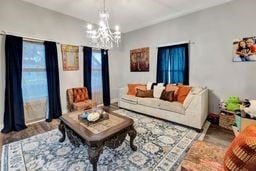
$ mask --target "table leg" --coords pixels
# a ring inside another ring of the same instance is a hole
[[[63,121],[60,121],[60,123],[58,127],[59,130],[62,134],[62,136],[59,140],[59,142],[64,142],[66,137],[65,129],[65,125],[64,125]]]
[[[91,163],[93,167],[93,171],[97,171],[97,164],[99,157],[103,150],[103,147],[102,146],[94,147],[90,147],[89,145],[88,150],[89,157],[90,163]]]
[[[132,126],[128,132],[128,134],[130,137],[130,146],[133,151],[136,151],[137,149],[137,148],[134,144],[134,140],[137,134],[137,133],[133,126]]]

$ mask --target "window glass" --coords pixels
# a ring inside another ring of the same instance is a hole
[[[92,87],[92,99],[98,102],[97,103],[97,104],[101,104],[102,102],[102,71],[101,56],[101,52],[97,50],[93,50],[92,55],[92,77],[91,75],[92,83],[91,81]]]
[[[44,118],[47,112],[48,93],[47,84],[46,72],[45,55],[45,48],[42,43],[38,43],[23,41],[23,50],[22,73],[22,90],[24,105],[24,109],[26,122],[34,121],[38,119]]]
[[[43,44],[38,43],[26,42],[24,40],[23,47],[23,68],[22,77],[23,99],[24,101],[28,101],[38,99],[43,99],[47,98],[48,94],[47,85],[46,71],[45,56],[45,49]]]

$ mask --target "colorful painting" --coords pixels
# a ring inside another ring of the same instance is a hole
[[[233,43],[233,62],[245,62],[256,61],[256,36],[252,37],[248,37],[240,39],[235,40]]]
[[[63,66],[63,70],[66,71],[79,70],[79,46],[75,46],[62,44],[61,47],[62,52]]]
[[[149,70],[149,47],[144,47],[146,48],[142,48],[134,49],[130,50],[130,71],[133,72],[148,72]]]

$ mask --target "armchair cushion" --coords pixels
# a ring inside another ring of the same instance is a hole
[[[88,96],[88,92],[86,87],[80,87],[78,88],[73,88],[67,89],[67,106],[69,111],[84,110],[92,108],[94,106],[96,106],[96,102],[92,100],[90,100]]]
[[[74,103],[86,101],[84,100],[88,100],[88,93],[86,88],[73,88],[73,97]]]
[[[88,100],[81,102],[73,103],[73,109],[76,111],[80,111],[88,109],[90,109],[97,104],[96,103],[96,102],[92,100]]]

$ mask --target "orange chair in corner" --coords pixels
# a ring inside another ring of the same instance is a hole
[[[96,104],[96,101],[91,100],[88,95],[88,91],[86,87],[77,87],[79,88],[75,88],[67,89],[67,98],[68,108],[69,112],[76,111],[81,111],[85,110],[90,109],[98,104]]]

